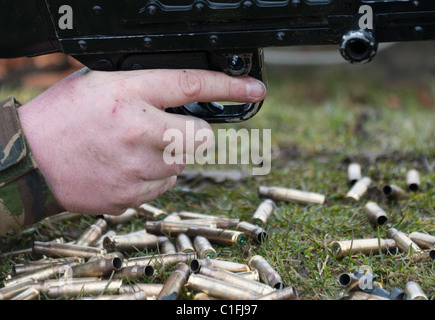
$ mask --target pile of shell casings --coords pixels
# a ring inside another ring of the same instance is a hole
[[[435,260],[435,236],[423,232],[415,231],[408,234],[388,225],[388,214],[379,204],[373,201],[367,201],[363,207],[364,214],[368,222],[377,227],[385,229],[385,238],[379,238],[353,239],[334,241],[332,244],[332,251],[337,258],[361,254],[368,255],[382,253],[392,253],[403,252],[413,257],[416,261]],[[427,300],[427,296],[423,293],[420,286],[414,282],[409,282],[406,287],[404,292],[396,288],[390,294],[380,287],[379,282],[372,290],[359,290],[359,292],[354,292],[346,298],[353,299],[401,299],[405,296],[409,299],[423,299]],[[351,186],[346,196],[351,202],[362,202],[368,191],[372,181],[369,177],[362,176],[361,171],[361,166],[357,163],[351,163],[348,167],[348,180]],[[414,169],[407,171],[405,184],[408,191],[399,186],[391,184],[383,186],[382,191],[384,196],[387,201],[401,201],[409,198],[409,193],[418,192],[420,189],[420,176],[417,170]],[[346,292],[353,291],[361,288],[360,284],[361,276],[344,274],[339,278],[339,283],[343,285],[343,282],[350,282],[346,286]],[[366,281],[368,277],[363,277]]]
[[[41,242],[35,240],[31,252],[32,256],[40,256],[41,259],[14,266],[0,289],[0,300],[62,299],[135,300],[172,300],[187,297],[194,299],[223,299],[230,300],[257,299],[272,300],[297,299],[297,291],[291,286],[285,286],[279,274],[262,256],[256,255],[251,257],[244,263],[235,262],[219,257],[219,246],[243,245],[249,241],[264,243],[269,238],[263,227],[273,210],[273,202],[268,200],[260,206],[250,221],[191,212],[178,212],[169,214],[148,204],[129,209],[119,216],[104,215],[97,218],[74,242],[66,243],[59,241]],[[135,218],[145,218],[145,228],[126,234],[116,234],[111,227],[126,223]],[[157,274],[158,269],[169,275],[163,282]]]

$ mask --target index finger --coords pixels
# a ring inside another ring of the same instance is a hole
[[[182,70],[166,70],[148,70],[144,73],[137,72],[138,77],[131,78],[139,93],[144,100],[157,108],[162,109],[173,107],[178,107],[189,103],[198,102],[230,101],[237,102],[258,102],[264,100],[266,93],[266,86],[260,81],[249,76],[239,77],[232,77],[221,72],[214,71],[190,69]]]

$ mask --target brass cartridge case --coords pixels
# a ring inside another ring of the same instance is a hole
[[[194,227],[211,227],[215,228],[217,224],[204,221],[179,220],[181,221],[146,221],[146,230],[151,233],[154,234],[168,235],[169,236],[176,235],[180,233],[186,233],[189,228],[193,226]]]
[[[195,252],[195,250],[192,242],[188,236],[184,233],[179,233],[176,238],[176,242],[175,244],[178,252]]]
[[[281,289],[285,286],[280,276],[276,270],[274,270],[272,266],[260,255],[256,255],[251,258],[248,263],[251,269],[255,269],[259,271],[260,278],[263,282],[276,289]]]
[[[343,300],[388,300],[390,299],[377,295],[376,295],[361,291],[352,291],[351,293],[343,298]]]
[[[355,201],[360,201],[363,196],[367,191],[371,183],[371,179],[368,177],[364,177],[359,180],[352,186],[348,192],[345,197],[349,199],[351,199]]]
[[[246,241],[245,236],[243,232],[233,230],[217,228],[195,227],[191,227],[186,231],[186,235],[193,237],[200,235],[208,239],[210,242],[225,245],[231,245],[236,244],[243,245]]]
[[[192,271],[192,272],[197,273],[202,266],[203,266],[222,269],[233,272],[239,272],[250,271],[249,265],[234,262],[230,261],[215,259],[193,259],[190,263],[190,267]]]
[[[351,186],[353,186],[356,182],[362,178],[361,167],[359,163],[350,163],[348,167],[347,174],[348,172],[348,180]]]
[[[271,187],[259,186],[259,196],[262,197],[268,198],[273,200],[292,201],[303,204],[323,204],[325,200],[325,196],[319,193],[309,192],[295,189],[279,187]]]
[[[409,238],[421,248],[426,249],[435,248],[435,236],[434,236],[420,232],[413,232],[409,234]]]
[[[226,218],[223,216],[215,215],[199,213],[195,212],[181,211],[179,212],[173,213],[178,216],[182,219],[199,219],[208,218],[212,219],[217,218]]]
[[[121,285],[121,286],[119,290],[119,294],[127,293],[131,293],[135,292],[142,291],[146,292],[148,300],[149,299],[154,299],[158,296],[162,289],[164,285],[160,283],[135,283],[137,284]]]
[[[396,241],[397,246],[402,252],[406,252],[421,253],[422,249],[415,243],[404,233],[394,228],[389,228],[387,231],[387,237]]]
[[[160,252],[164,254],[175,253],[177,252],[177,250],[175,246],[170,240],[168,237],[164,236],[158,236],[158,245]]]
[[[290,286],[288,286],[284,288],[279,290],[274,290],[274,291],[259,297],[258,298],[257,300],[297,300],[298,296],[297,292],[294,287]]]
[[[123,235],[118,235],[110,237],[105,237],[103,241],[103,246],[106,250],[110,252],[115,251],[128,251],[137,250],[152,249],[156,249],[158,245],[158,238],[155,234],[151,234],[144,230],[140,230],[138,231]]]
[[[190,270],[187,264],[183,263],[179,263],[176,268],[176,270],[171,273],[164,285],[161,291],[157,297],[157,300],[176,300],[179,296],[185,284],[190,273]]]
[[[195,236],[193,244],[196,251],[197,252],[200,259],[208,258],[212,259],[216,257],[217,254],[215,250],[210,243],[207,238],[200,236]]]
[[[22,274],[29,272],[33,272],[39,269],[41,269],[51,265],[63,264],[67,264],[71,262],[83,263],[84,259],[80,257],[66,257],[62,258],[52,258],[44,259],[36,261],[30,261],[24,264],[17,264],[11,267],[11,272],[12,278]]]
[[[203,292],[210,296],[218,299],[233,300],[255,300],[259,295],[253,292],[224,281],[212,278],[199,274],[191,274],[188,279],[187,285],[192,291]]]
[[[371,238],[369,239],[355,239],[351,240],[335,241],[332,245],[333,252],[337,258],[355,254],[363,254],[368,255],[371,253],[375,254],[381,252],[385,253],[386,252],[396,249],[397,245],[395,239],[385,239]]]
[[[236,274],[241,277],[243,277],[247,279],[253,280],[258,282],[259,280],[260,282],[259,272],[256,270],[252,270],[248,271],[238,272]]]
[[[28,289],[32,283],[34,283],[35,282],[31,279],[24,279],[23,281],[17,282],[4,287],[0,288],[0,300],[8,300],[22,292]]]
[[[391,184],[389,185],[385,185],[382,190],[383,190],[384,195],[390,200],[396,200],[396,201],[400,200],[404,200],[409,198],[409,196],[407,192],[398,186],[396,185]]]
[[[202,265],[198,272],[198,273],[203,275],[209,277],[227,282],[250,291],[254,292],[259,295],[263,295],[275,291],[272,287],[263,283],[251,280],[240,276],[232,272],[221,269],[211,268]]]
[[[112,230],[109,230],[109,231],[102,235],[97,241],[94,246],[99,248],[104,249],[103,244],[104,246],[104,238],[107,237],[111,237],[116,236],[116,232]]]
[[[32,250],[34,254],[39,254],[44,255],[50,257],[81,257],[85,259],[90,258],[94,256],[103,256],[108,252],[100,248],[84,246],[78,246],[80,245],[62,243],[52,242],[44,242],[34,241]]]
[[[143,265],[150,265],[154,267],[156,266],[169,264],[181,262],[188,263],[193,259],[197,258],[197,252],[192,252],[190,253],[185,253],[165,254],[153,255],[138,257],[131,258],[124,261],[123,266]]]
[[[132,265],[134,266],[129,266],[120,268],[120,269],[115,272],[112,278],[117,279],[133,279],[150,278],[154,275],[155,271],[153,266],[149,265],[144,266],[140,265]]]
[[[236,230],[239,231],[244,232],[244,234],[258,243],[263,243],[268,240],[268,235],[266,231],[263,228],[246,221],[242,221],[237,225]]]
[[[122,224],[124,224],[132,220],[132,219],[139,218],[141,213],[137,210],[134,208],[129,208],[121,214],[119,215],[113,215],[103,214],[104,219],[108,224],[112,226]]]
[[[232,228],[236,227],[240,220],[239,218],[227,218],[217,217],[213,217],[211,218],[189,219],[182,220],[182,222],[186,222],[191,224],[193,223],[197,223],[203,226],[207,226],[203,224],[208,223],[208,227],[224,228],[224,229],[228,228]]]
[[[112,279],[110,280],[102,280],[86,282],[78,283],[67,283],[62,285],[56,286],[50,286],[48,289],[48,297],[52,298],[65,297],[75,297],[79,295],[79,294],[83,296],[95,295],[112,292],[117,294],[122,284],[122,279]]]
[[[37,270],[33,272],[23,274],[7,280],[3,282],[5,286],[7,286],[26,280],[30,279],[35,282],[57,277],[59,276],[69,269],[78,264],[77,262],[70,262],[72,263],[54,265],[45,267]]]
[[[58,279],[50,279],[39,282],[33,283],[29,286],[37,290],[42,294],[48,295],[48,289],[53,286],[58,286],[63,285],[67,283],[69,284],[76,283],[81,283],[97,281],[101,280],[101,278],[99,277],[81,277],[79,278],[65,277],[65,275]]]
[[[249,221],[255,225],[262,227],[266,224],[271,215],[273,214],[274,210],[275,202],[270,199],[266,199],[260,204]]]
[[[405,286],[405,292],[407,296],[407,299],[412,300],[429,300],[427,296],[419,284],[413,281],[408,281]]]
[[[406,183],[408,190],[410,190],[412,192],[417,192],[420,188],[420,176],[418,171],[414,169],[412,169],[408,171],[406,175]]]
[[[181,219],[182,218],[178,215],[174,213],[171,214],[166,216],[161,220],[164,221],[180,221]]]
[[[146,292],[142,291],[136,291],[138,292],[130,293],[119,294],[105,295],[100,295],[92,297],[85,297],[80,300],[147,300],[147,297]]]
[[[381,226],[385,224],[388,220],[388,217],[386,213],[377,203],[373,202],[368,202],[364,207],[364,211],[370,223],[374,225]]]
[[[138,207],[137,210],[140,214],[148,219],[155,220],[159,220],[164,219],[167,214],[165,211],[158,208],[149,204],[145,203]]]
[[[27,288],[27,289],[15,296],[10,299],[11,300],[34,300],[38,298],[39,296],[39,291],[33,288]]]
[[[95,223],[88,227],[80,236],[75,242],[76,245],[89,246],[94,246],[95,244],[101,236],[103,232],[106,228],[107,226],[107,222],[103,219],[100,218],[95,221]]]
[[[122,260],[116,257],[114,258],[103,258],[84,263],[85,264],[80,264],[72,267],[72,273],[74,277],[95,277],[109,275],[113,272],[121,269],[122,265]]]

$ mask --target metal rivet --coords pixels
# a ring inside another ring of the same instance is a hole
[[[243,8],[248,9],[252,7],[253,5],[252,1],[246,0],[248,1],[244,1],[243,4]]]
[[[277,35],[277,39],[280,41],[284,41],[286,34],[283,32],[278,32]]]
[[[210,43],[214,45],[216,45],[218,41],[218,36],[216,35],[211,35],[209,41],[210,39]]]
[[[147,8],[147,10],[148,14],[152,15],[156,14],[157,10],[157,7],[153,5],[149,5]]]
[[[196,3],[194,7],[195,9],[195,11],[200,12],[202,12],[203,11],[205,7],[203,3]]]
[[[83,51],[87,49],[87,45],[86,41],[82,40],[78,41],[79,48]]]
[[[144,46],[148,48],[151,47],[152,43],[152,39],[149,37],[145,37],[143,41],[144,41]]]
[[[97,5],[95,5],[92,9],[96,15],[100,15],[102,12],[102,7]]]

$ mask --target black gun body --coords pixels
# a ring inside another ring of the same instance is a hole
[[[273,1],[259,0],[150,0],[87,1],[77,0],[40,0],[36,1],[18,0],[13,1],[1,1],[0,25],[5,36],[0,43],[0,58],[8,58],[62,52],[72,56],[92,69],[105,71],[159,68],[197,68],[222,71],[233,76],[249,75],[266,82],[265,69],[261,48],[267,47],[336,44],[344,58],[352,63],[367,63],[375,56],[378,43],[435,39],[435,1],[431,0],[359,0],[277,0]],[[177,108],[174,112],[195,115],[212,122],[234,122],[247,120],[258,112],[262,103],[229,105],[222,106],[215,103],[201,103]],[[72,26],[64,28],[59,22],[66,13],[58,9],[67,5],[72,11]],[[11,12],[17,14],[11,17]]]

